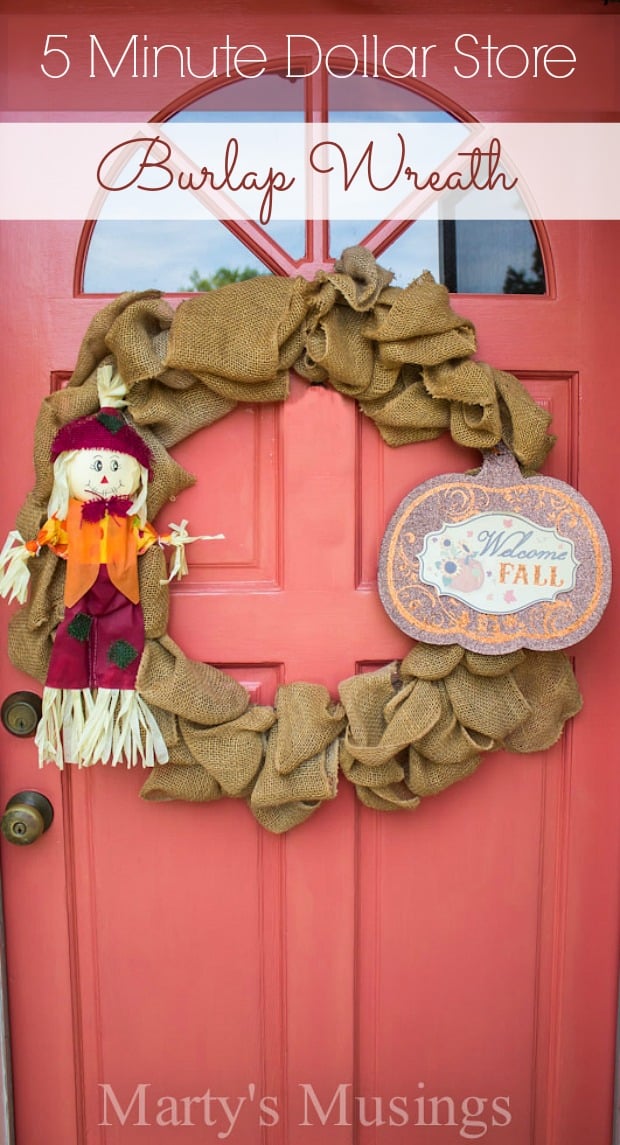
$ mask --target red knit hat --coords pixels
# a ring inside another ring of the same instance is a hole
[[[62,452],[84,449],[99,449],[113,451],[134,457],[149,473],[149,478],[152,478],[152,454],[146,443],[126,420],[119,408],[103,407],[96,414],[87,416],[68,423],[59,430],[54,439],[51,449],[51,459],[53,463]]]

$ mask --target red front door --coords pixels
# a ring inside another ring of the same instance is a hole
[[[470,778],[410,814],[381,815],[361,807],[343,777],[337,798],[290,835],[275,838],[257,826],[243,803],[149,805],[136,798],[144,776],[119,769],[38,771],[32,742],[2,734],[1,802],[28,786],[48,794],[56,812],[52,829],[32,848],[4,847],[2,854],[18,1145],[230,1140],[237,1145],[401,1141],[443,1143],[486,1137],[503,1145],[610,1145],[618,920],[618,775],[611,664],[617,605],[613,600],[598,630],[573,652],[585,707],[556,746],[539,756],[494,755]],[[390,451],[346,398],[296,380],[283,407],[243,407],[174,451],[199,480],[163,517],[188,520],[195,531],[226,533],[225,547],[202,555],[173,596],[170,632],[189,657],[218,664],[247,684],[258,702],[271,703],[278,683],[300,680],[324,683],[335,696],[338,681],[403,655],[409,644],[383,614],[375,591],[376,559],[382,530],[402,495],[428,477],[475,463],[445,440]],[[545,297],[468,295],[453,304],[477,325],[480,358],[517,374],[553,415],[558,441],[545,470],[579,487],[616,538],[613,354],[615,323],[611,288],[620,255],[617,226],[555,223],[541,230],[549,288]],[[71,371],[86,324],[106,299],[72,293],[81,224],[6,224],[1,258],[12,274],[5,343],[7,465],[0,532],[7,532],[32,481],[30,443],[38,405],[58,377]],[[323,228],[315,227],[304,260],[284,259],[272,269],[309,276],[327,258]],[[31,685],[1,653],[2,695]],[[333,42],[351,35],[349,19],[332,16]],[[280,37],[262,21],[262,41],[275,47]]]

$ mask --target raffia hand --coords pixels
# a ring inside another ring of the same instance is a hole
[[[160,580],[160,584],[170,583],[175,578],[180,579],[187,574],[188,569],[184,546],[201,540],[205,541],[225,539],[225,534],[190,536],[187,532],[187,520],[183,519],[180,525],[169,523],[170,534],[160,537],[160,544],[172,546],[175,550],[168,577]]]

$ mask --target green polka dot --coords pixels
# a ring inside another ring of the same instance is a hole
[[[82,643],[86,642],[89,637],[93,621],[92,617],[84,613],[78,613],[70,622],[67,630],[70,636]]]
[[[123,640],[116,640],[110,647],[108,654],[108,661],[122,669],[129,667],[135,660],[139,654],[138,650],[128,642]]]

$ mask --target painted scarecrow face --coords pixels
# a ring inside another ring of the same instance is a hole
[[[140,467],[138,461],[129,454],[102,449],[89,449],[83,448],[78,451],[68,468],[68,475],[69,492],[72,497],[82,501],[121,496],[128,497],[136,492],[140,483]]]

